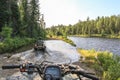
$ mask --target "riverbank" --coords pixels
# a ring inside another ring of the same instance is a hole
[[[62,40],[72,45],[72,46],[76,46],[74,42],[66,37],[62,36],[50,36],[52,37],[48,36],[47,35],[47,39],[50,40]]]
[[[85,65],[86,67],[90,67],[88,68],[94,70],[97,75],[101,77],[101,80],[120,80],[120,73],[119,75],[120,69],[120,62],[119,64],[120,60],[120,56],[116,56],[109,52],[105,51],[104,52],[102,51],[95,51],[94,49],[90,50],[77,49],[77,50],[80,54],[81,55],[81,59],[80,60],[81,64]]]
[[[115,35],[103,34],[105,35],[97,34],[92,34],[90,35],[87,34],[83,35],[70,35],[68,36],[77,37],[82,37],[86,38],[91,37],[104,38],[109,38],[116,39],[120,39],[120,35]]]

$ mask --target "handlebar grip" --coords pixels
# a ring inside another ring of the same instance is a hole
[[[20,65],[5,65],[7,66],[2,66],[2,69],[11,69],[20,68]]]
[[[89,79],[96,80],[100,80],[98,78],[88,74],[84,74],[84,77],[91,78]]]
[[[82,71],[69,71],[76,74],[81,75],[85,77],[89,78],[93,80],[98,80],[100,79],[96,77],[86,73]]]

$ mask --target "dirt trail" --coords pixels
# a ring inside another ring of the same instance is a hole
[[[71,61],[73,62],[78,61],[80,56],[79,55],[76,50],[76,48],[72,46],[67,43],[64,42],[60,40],[47,40],[49,41],[45,41],[46,47],[46,52],[42,52],[42,51],[35,52],[33,49],[25,51],[26,52],[17,53],[13,55],[9,58],[8,59],[6,55],[1,55],[0,58],[0,67],[1,65],[10,64],[18,64],[25,63],[27,61],[34,63],[38,62],[36,63],[38,63],[44,60],[45,59],[51,61],[56,61],[58,63],[69,63]],[[17,71],[19,70],[1,70],[1,67],[0,70],[0,80],[20,80],[18,79],[23,80],[29,80],[31,79],[27,78],[31,76],[29,76],[27,77],[22,75],[21,74],[21,73]],[[32,75],[31,77],[35,80],[41,80],[36,78],[39,78],[37,74],[37,76]]]

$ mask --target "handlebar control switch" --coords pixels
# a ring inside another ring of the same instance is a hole
[[[27,65],[23,64],[20,66],[20,72],[25,72],[26,71],[25,66]]]

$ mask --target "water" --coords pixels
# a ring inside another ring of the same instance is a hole
[[[107,51],[111,52],[115,54],[119,54],[120,56],[120,39],[115,39],[101,38],[88,38],[74,37],[69,37],[77,46],[78,48],[89,49],[93,49],[101,51]]]
[[[76,48],[65,42],[60,40],[47,40],[49,41],[45,41],[46,47],[47,52],[52,56],[46,59],[48,59],[54,61],[56,61],[60,63],[62,62],[63,63],[69,63],[70,61],[74,62],[79,60],[80,56],[77,51]]]
[[[57,40],[47,40],[46,42],[45,40],[46,48],[46,52],[44,53],[40,51],[39,50],[37,54],[33,49],[27,51],[12,55],[11,59],[10,57],[11,61],[13,59],[15,61],[17,61],[18,64],[25,63],[25,61],[28,61],[33,63],[37,63],[37,64],[44,60],[51,61],[57,63],[66,63],[75,62],[79,60],[80,56],[75,47],[74,47],[69,44],[64,42],[65,41]],[[14,71],[15,73],[14,74],[12,73],[10,74],[10,72],[6,71],[7,72],[6,75],[5,73],[4,75],[5,72],[0,69],[0,80],[33,80],[31,79],[36,80],[42,80],[38,74],[31,75],[23,74],[25,73],[21,74],[20,72],[16,72]],[[17,60],[16,59],[20,58],[20,61]],[[13,61],[11,62],[14,64],[16,64]],[[7,74],[8,72],[9,74],[11,76],[7,76],[9,75]],[[64,80],[68,80],[70,79],[66,79]],[[9,71],[11,71],[10,69]]]

